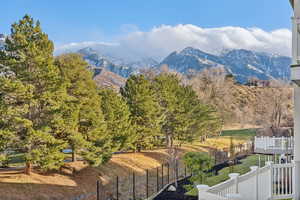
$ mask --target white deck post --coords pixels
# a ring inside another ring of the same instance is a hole
[[[207,192],[208,191],[210,187],[207,185],[197,185],[198,193],[198,199],[201,200],[205,200],[203,197],[203,192]]]
[[[269,169],[270,186],[269,190],[270,194],[269,192],[269,198],[270,196],[269,200],[273,200],[273,185],[274,181],[273,172],[273,165],[272,167],[273,163],[270,161],[269,161],[265,164],[269,166],[270,170]]]
[[[238,173],[232,173],[230,174],[229,175],[230,179],[233,179],[234,180],[235,188],[235,193],[238,194],[239,193],[238,182],[238,178],[240,174]]]
[[[294,92],[294,162],[295,164],[293,178],[294,176],[294,186],[295,200],[300,200],[300,86],[300,31],[300,0],[291,0],[290,2],[292,3],[294,11],[294,15],[292,18],[292,26],[293,24],[292,33],[292,55],[291,76],[291,80],[295,83]]]
[[[299,87],[295,87],[294,102],[294,144],[295,142],[294,149],[294,153],[295,173],[293,177],[294,177],[295,181],[294,190],[295,194],[295,198],[296,200],[300,200],[300,193],[299,195],[300,189],[300,89]]]

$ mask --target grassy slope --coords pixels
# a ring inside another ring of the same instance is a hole
[[[250,138],[255,136],[256,134],[256,129],[242,129],[238,130],[228,130],[222,131],[221,137],[222,136],[231,136],[235,138],[241,138],[239,139],[246,138]]]
[[[235,173],[240,173],[241,175],[246,173],[250,171],[250,167],[253,166],[257,166],[258,164],[258,156],[254,155],[252,156],[250,156],[242,160],[241,159],[241,164],[234,166],[233,171]],[[229,179],[230,168],[228,167],[225,168],[219,171],[219,175],[215,176],[208,177],[205,182],[204,184],[206,184],[210,186],[212,186],[225,181]],[[187,193],[190,195],[198,196],[197,195],[197,190],[195,189]],[[261,164],[264,165],[264,163]]]
[[[58,174],[54,172],[46,174],[34,173],[30,176],[24,175],[21,170],[2,170],[0,173],[0,197],[6,200],[25,200],[29,199],[33,200],[48,199],[69,199],[80,194],[85,193],[95,192],[95,184],[97,179],[101,179],[103,183],[109,185],[115,177],[117,175],[125,179],[133,170],[138,176],[144,173],[146,169],[153,169],[168,161],[167,149],[161,149],[159,150],[150,151],[139,153],[132,153],[118,154],[114,155],[110,162],[97,168],[88,167],[84,163],[79,162],[72,164],[78,171],[74,176]],[[190,151],[206,151],[210,148],[224,148],[229,146],[230,142],[228,135],[226,132],[227,136],[208,139],[205,143],[195,142],[192,144],[185,144],[180,149],[180,155]],[[236,135],[234,142],[236,144],[243,143],[246,138]],[[21,155],[17,155],[13,158],[14,162],[12,166],[21,164],[17,162],[22,160]],[[127,184],[121,186],[126,188]]]

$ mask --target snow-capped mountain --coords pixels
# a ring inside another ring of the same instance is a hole
[[[151,58],[142,58],[139,60],[131,61],[133,60],[128,60],[108,55],[103,55],[93,48],[87,47],[88,48],[81,49],[77,52],[81,54],[82,54],[85,60],[93,66],[94,66],[95,75],[96,75],[101,72],[98,70],[104,69],[108,70],[126,78],[132,74],[137,73],[140,68],[144,68],[157,66],[158,62],[155,60]]]
[[[127,77],[131,75],[129,74],[135,73],[135,70],[131,67],[125,66],[120,64],[118,64],[122,62],[118,59],[111,57],[107,57],[100,54],[96,51],[91,48],[86,48],[79,50],[78,53],[82,54],[84,59],[93,67],[94,74],[95,76],[99,74],[100,74],[101,70],[104,69],[115,73],[123,77]]]
[[[77,51],[85,57],[83,58],[92,65],[96,75],[100,73],[102,69],[105,69],[126,78],[132,74],[138,73],[140,68],[151,67],[159,67],[166,64],[171,70],[186,74],[192,71],[200,71],[206,68],[215,67],[224,67],[228,73],[234,75],[237,81],[245,84],[249,78],[254,77],[264,80],[276,79],[289,80],[290,76],[290,68],[291,58],[283,56],[251,51],[242,49],[226,50],[219,55],[215,55],[207,53],[195,48],[188,47],[179,52],[175,51],[169,55],[159,63],[155,60],[151,58],[146,58],[134,61],[110,55],[104,55],[92,48],[88,47]]]
[[[192,70],[195,71],[200,71],[206,68],[215,67],[223,67],[230,73],[234,75],[237,81],[244,83],[251,77],[256,77],[263,80],[276,79],[289,80],[290,76],[290,70],[289,66],[291,62],[291,58],[277,55],[271,55],[269,54],[240,49],[232,50],[228,50],[224,52],[220,55],[215,55],[209,54],[197,49],[190,47],[188,47],[179,52],[173,52],[163,60],[160,64],[164,64],[168,65],[170,69],[180,72],[185,74]]]

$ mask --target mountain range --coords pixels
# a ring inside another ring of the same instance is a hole
[[[219,55],[215,55],[207,53],[195,48],[188,47],[179,52],[173,52],[162,61],[160,65],[166,64],[171,69],[179,72],[185,74],[191,71],[200,71],[206,68],[217,67],[224,67],[228,73],[233,75],[237,81],[243,83],[247,82],[249,78],[254,77],[263,80],[278,79],[285,80],[289,80],[290,76],[290,68],[291,58],[283,56],[268,54],[269,53],[256,52],[242,49],[228,50],[225,51]]]
[[[262,80],[269,80],[274,79],[289,80],[290,76],[290,68],[291,58],[289,57],[271,54],[263,52],[258,52],[242,49],[225,50],[219,55],[210,54],[195,48],[188,47],[180,51],[175,51],[171,53],[161,61],[158,61],[152,58],[142,58],[133,62],[132,60],[128,60],[116,56],[108,55],[90,47],[86,47],[78,51],[91,66],[95,76],[96,76],[100,73],[102,69],[112,72],[122,77],[126,78],[133,74],[138,73],[141,68],[159,68],[163,65],[167,65],[170,70],[180,72],[178,73],[186,74],[197,71],[201,71],[206,68],[217,67],[224,67],[227,72],[233,75],[238,82],[242,83],[246,83],[249,78],[255,77]]]
[[[82,54],[85,60],[90,64],[90,68],[94,73],[95,77],[100,74],[107,74],[111,72],[119,76],[118,79],[127,78],[132,74],[137,74],[142,68],[155,68],[159,69],[163,65],[167,65],[170,70],[185,74],[193,72],[201,71],[206,68],[217,67],[223,67],[228,73],[233,75],[238,82],[242,83],[246,83],[249,78],[255,77],[262,80],[269,80],[273,79],[290,80],[290,68],[291,58],[289,57],[272,54],[263,52],[259,52],[242,49],[238,49],[226,50],[219,54],[211,54],[192,47],[187,47],[180,51],[175,51],[171,53],[162,60],[157,60],[157,58],[143,57],[142,51],[138,54],[135,52],[120,50],[115,45],[96,45],[76,50],[76,52]],[[0,49],[3,48],[5,38],[5,34],[0,34]],[[70,49],[65,51],[66,52],[74,51]],[[116,81],[119,83],[124,81]]]
[[[138,73],[139,69],[144,68],[155,67],[159,65],[159,62],[158,62],[152,58],[143,58],[139,60],[126,60],[126,59],[115,56],[111,56],[103,54],[97,50],[90,47],[89,47],[78,50],[80,51],[77,52],[84,56],[83,57],[92,67],[95,76],[99,74],[102,69],[104,69],[115,73],[121,76],[126,78],[130,76],[131,74]]]

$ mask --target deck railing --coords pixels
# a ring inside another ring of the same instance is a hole
[[[251,167],[251,171],[243,175],[239,176],[239,174],[234,173],[229,175],[230,179],[213,187],[209,187],[205,185],[201,185],[197,186],[199,193],[199,200],[267,200],[265,199],[272,200],[293,198],[294,194],[293,181],[294,167],[294,163],[278,164],[273,164],[272,162],[268,162],[266,166],[262,168],[259,168],[256,166]]]
[[[272,190],[273,199],[286,199],[292,196],[293,194],[293,178],[292,180],[293,174],[294,164],[292,163],[288,163],[290,164],[276,164],[272,165],[272,169],[271,174],[272,172],[272,178],[271,183],[272,181],[272,186],[271,190]]]

